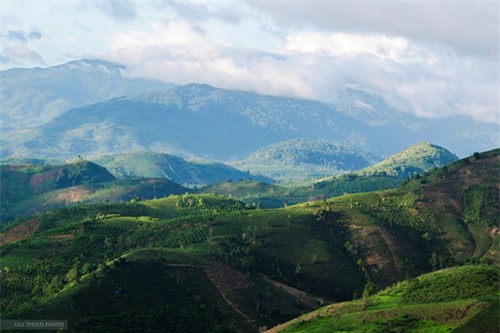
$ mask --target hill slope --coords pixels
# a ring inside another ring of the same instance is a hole
[[[337,332],[432,332],[495,332],[499,331],[499,313],[498,282],[500,278],[497,267],[485,266],[466,266],[439,271],[421,276],[416,279],[406,280],[375,295],[356,301],[331,305],[305,315],[267,331],[267,333],[288,332],[312,332],[316,333]]]
[[[317,178],[323,177],[329,175],[335,175],[350,170],[357,170],[369,165],[374,162],[375,158],[372,154],[355,147],[322,140],[316,140],[296,139],[277,143],[271,145],[260,149],[241,161],[230,163],[234,166],[242,170],[247,170],[255,174],[261,174],[277,180],[295,180]]]
[[[148,152],[135,152],[128,154],[122,154],[97,158],[95,162],[105,167],[118,178],[142,177],[153,178],[167,178],[179,184],[192,184],[203,185],[232,180],[237,180],[253,178],[263,180],[272,181],[271,179],[252,175],[249,173],[238,170],[221,163],[211,162],[189,162],[181,158],[172,155]]]
[[[189,190],[167,179],[139,179],[117,180],[103,167],[91,162],[82,161],[54,166],[44,164],[0,165],[1,197],[0,213],[2,223],[18,217],[28,216],[33,214],[71,205],[107,202],[122,202],[137,198],[144,199],[151,199],[168,195],[185,193]]]
[[[499,210],[500,156],[498,150],[471,157],[432,171],[421,177],[414,177],[398,189],[345,196],[278,209],[251,209],[240,201],[219,196],[187,194],[149,201],[71,207],[31,217],[1,229],[1,318],[47,318],[58,312],[73,318],[76,325],[89,332],[112,319],[122,320],[120,313],[127,313],[134,319],[149,317],[154,324],[167,312],[182,322],[185,313],[198,313],[194,300],[207,311],[198,321],[194,315],[190,324],[200,327],[208,321],[219,327],[220,331],[250,330],[279,323],[331,301],[344,301],[366,292],[382,289],[397,281],[443,267],[472,262],[497,262]],[[125,282],[140,270],[151,271],[158,281],[178,286],[161,294],[156,284],[151,282],[151,290],[144,297],[157,293],[157,303],[141,302],[137,290]],[[206,297],[201,290],[214,291],[214,285],[220,296]],[[105,304],[105,311],[93,312],[96,304]],[[229,315],[212,315],[209,309],[216,309]],[[96,297],[95,289],[103,291],[102,298]],[[400,318],[413,326],[413,318]],[[462,309],[470,303],[460,303],[455,309]],[[141,265],[146,259],[152,262],[151,266]],[[213,318],[233,318],[218,321]],[[166,298],[172,298],[172,307]]]

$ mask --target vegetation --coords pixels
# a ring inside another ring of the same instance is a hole
[[[143,331],[155,331],[163,318],[175,329],[186,326],[186,331],[245,332],[276,325],[325,304],[361,298],[353,303],[333,304],[324,317],[321,311],[311,313],[311,320],[296,323],[294,330],[319,331],[334,327],[345,330],[397,331],[404,327],[410,330],[442,330],[463,327],[483,327],[474,319],[496,303],[494,279],[498,281],[496,225],[492,224],[498,217],[496,184],[500,181],[499,157],[497,149],[408,179],[399,189],[344,195],[328,199],[318,199],[278,209],[268,209],[260,199],[254,205],[223,195],[186,193],[153,200],[135,198],[125,203],[101,202],[97,204],[72,206],[24,218],[2,227],[0,231],[0,303],[2,318],[55,318],[59,314],[70,320],[76,331],[105,331],[112,325],[119,325],[143,318],[151,318]],[[241,194],[256,186],[271,193],[280,187],[252,182],[238,182]],[[466,266],[458,270],[446,270],[415,279],[423,273],[454,266],[479,263],[495,265]],[[380,295],[375,292],[404,279],[408,280]],[[147,281],[148,286],[135,287],[137,281]]]
[[[322,140],[316,140],[296,139],[287,141],[276,143],[258,150],[250,155],[244,160],[232,163],[232,165],[242,170],[247,170],[255,174],[261,174],[279,181],[290,181],[324,177],[329,176],[337,175],[350,170],[357,170],[374,163],[375,157],[367,152],[353,146]]]
[[[440,168],[458,160],[458,157],[442,147],[436,146],[425,142],[421,142],[410,147],[384,160],[356,172],[359,174],[380,174],[399,177],[404,179],[417,174],[422,174],[426,171],[436,168]]]
[[[247,172],[240,171],[221,163],[209,162],[189,162],[181,158],[172,155],[166,154],[147,152],[134,152],[134,153],[114,155],[99,158],[94,161],[99,164],[107,168],[116,178],[135,178],[139,177],[154,178],[167,178],[179,184],[194,185],[205,185],[232,180],[237,181],[242,179],[247,180],[250,178],[267,181],[272,181],[270,179],[253,175]]]
[[[125,202],[135,199],[150,199],[167,196],[171,194],[181,194],[189,190],[167,179],[139,179],[117,180],[104,168],[91,162],[80,160],[72,163],[56,166],[41,164],[7,165],[0,165],[1,181],[1,198],[0,212],[2,224],[18,217],[22,217],[50,210],[72,205],[108,202]]]
[[[440,271],[404,281],[370,297],[359,300],[331,305],[298,318],[277,327],[268,332],[358,332],[447,332],[452,331],[464,332],[472,328],[469,332],[497,332],[499,328],[498,297],[498,289],[499,273],[497,267],[485,266],[465,266]],[[492,316],[486,320],[478,321],[488,315]]]

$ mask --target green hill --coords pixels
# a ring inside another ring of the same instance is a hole
[[[441,147],[424,142],[422,142],[406,148],[402,151],[383,160],[375,164],[357,171],[358,174],[383,174],[391,176],[396,176],[402,178],[406,178],[418,173],[421,174],[428,170],[445,166],[454,161],[458,160],[458,157],[447,150]]]
[[[231,164],[241,170],[247,170],[255,174],[261,174],[277,180],[285,181],[318,178],[332,175],[336,175],[349,170],[357,170],[373,163],[375,157],[367,152],[348,145],[322,140],[295,139],[276,143],[262,148],[251,154],[245,159],[241,161],[233,162]]]
[[[493,266],[466,266],[447,269],[424,275],[414,279],[408,279],[370,297],[368,293],[363,299],[350,302],[334,304],[320,309],[300,317],[267,331],[268,333],[287,332],[309,332],[313,333],[330,332],[484,332],[499,332],[499,311],[498,282],[500,278],[498,267]]]
[[[27,197],[44,193],[55,190],[83,184],[103,183],[116,180],[105,168],[91,162],[83,161],[79,161],[70,164],[55,166],[40,164],[6,165],[0,165],[1,183],[1,197],[2,207],[12,204]]]
[[[37,164],[5,165],[0,165],[1,183],[1,200],[0,213],[2,222],[8,221],[17,217],[28,216],[33,214],[76,204],[100,203],[105,201],[112,202],[121,202],[133,199],[152,199],[156,197],[163,197],[168,195],[185,193],[189,190],[167,179],[129,179],[117,180],[104,168],[94,163],[85,161],[79,161],[73,163],[55,166],[42,163]]]
[[[107,168],[117,178],[143,177],[152,178],[167,178],[179,184],[192,184],[203,185],[232,180],[239,181],[237,180],[253,178],[262,180],[273,181],[270,179],[252,175],[248,172],[244,172],[233,168],[221,163],[211,162],[189,162],[181,158],[167,154],[147,152],[137,152],[133,153],[113,155],[99,158],[94,161]]]
[[[499,151],[495,150],[468,158],[411,179],[397,189],[359,194],[344,195],[333,199],[314,201],[279,209],[254,209],[243,202],[218,195],[183,194],[155,200],[116,204],[110,203],[71,207],[33,216],[3,227],[0,236],[1,297],[2,319],[19,318],[52,318],[58,312],[80,331],[103,331],[127,318],[132,322],[146,317],[151,326],[132,328],[155,332],[162,318],[175,327],[181,327],[187,318],[192,318],[185,332],[202,330],[243,332],[276,325],[331,302],[345,301],[383,289],[398,281],[440,268],[472,263],[497,263],[499,208],[498,186],[500,175]],[[409,313],[380,324],[382,328],[400,327],[402,322],[411,326],[423,324]],[[469,305],[456,296],[455,287],[441,284],[447,302],[459,302],[455,309],[457,313]],[[420,299],[422,295],[432,295],[438,289],[424,284],[424,289],[413,288],[413,302],[438,302],[434,299]],[[144,281],[144,287],[134,287],[130,281]],[[490,295],[490,285],[485,282],[483,295]],[[480,299],[470,313],[485,305]],[[468,283],[473,291],[483,288]],[[451,324],[457,326],[466,322],[458,321]]]

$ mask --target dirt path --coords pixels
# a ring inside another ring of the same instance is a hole
[[[311,307],[316,308],[321,305],[325,304],[325,299],[319,298],[309,295],[306,293],[290,286],[284,284],[272,279],[264,274],[260,273],[260,276],[267,282],[273,285],[279,289],[299,299]]]
[[[204,267],[204,270],[211,281],[220,293],[223,298],[232,309],[246,319],[247,323],[251,326],[254,326],[253,320],[238,308],[235,305],[228,297],[227,292],[236,289],[241,289],[251,287],[253,286],[241,273],[233,269],[228,266],[221,263],[217,263]],[[232,283],[228,283],[229,280]]]

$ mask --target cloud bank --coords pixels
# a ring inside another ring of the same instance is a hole
[[[405,112],[428,118],[441,118],[457,115],[468,116],[479,122],[497,123],[499,102],[497,61],[489,58],[461,55],[452,48],[442,44],[418,42],[402,37],[396,37],[378,33],[319,32],[314,30],[286,34],[283,38],[281,47],[270,51],[242,48],[214,43],[207,37],[207,33],[185,21],[171,22],[153,24],[153,31],[149,33],[136,31],[123,32],[114,36],[112,60],[128,63],[128,75],[136,77],[147,77],[180,84],[202,82],[225,88],[249,90],[267,94],[291,96],[314,99],[329,103],[336,103],[336,92],[352,87],[380,95],[391,105]]]
[[[103,58],[125,64],[129,76],[152,78],[179,84],[198,82],[225,88],[248,90],[268,94],[314,99],[336,104],[338,93],[347,88],[354,88],[379,95],[397,109],[422,117],[439,118],[463,115],[480,122],[499,124],[499,58],[500,4],[496,1],[377,1],[373,0],[333,1],[238,1],[101,1],[80,0],[75,2],[36,3],[27,6],[19,2],[6,2],[6,14],[2,16],[2,31],[3,52],[0,56],[0,64],[6,66],[54,64],[85,57]]]

